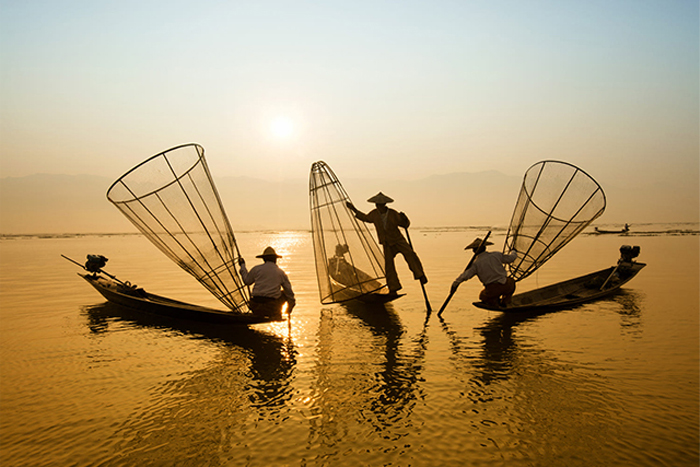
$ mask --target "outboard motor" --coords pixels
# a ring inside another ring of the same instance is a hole
[[[625,262],[632,262],[633,259],[639,256],[640,252],[640,247],[638,246],[633,247],[628,245],[623,245],[620,249],[621,256],[620,261]]]
[[[85,269],[90,272],[96,273],[101,272],[101,269],[106,265],[107,260],[109,259],[101,255],[95,255],[87,254],[87,260],[85,264]]]

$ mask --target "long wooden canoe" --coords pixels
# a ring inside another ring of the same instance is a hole
[[[82,277],[110,302],[144,312],[173,318],[204,322],[224,324],[254,324],[272,321],[250,313],[240,313],[229,311],[223,311],[187,303],[149,293],[142,288],[130,287],[96,274],[78,274]]]
[[[534,290],[514,295],[510,304],[506,307],[494,307],[481,302],[472,303],[477,307],[490,310],[509,312],[534,311],[548,311],[570,307],[600,299],[615,293],[624,285],[636,276],[646,265],[645,263],[621,261],[615,266],[572,279]]]
[[[594,228],[595,233],[600,234],[624,234],[629,232],[629,227],[627,224],[623,229],[617,230],[611,230],[601,229],[597,227]]]

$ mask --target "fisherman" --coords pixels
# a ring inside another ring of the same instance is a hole
[[[339,283],[347,287],[353,287],[362,291],[374,291],[382,287],[380,283],[371,276],[363,271],[355,267],[345,259],[345,254],[350,252],[347,244],[337,244],[335,248],[335,255],[328,260],[328,269],[331,277]]]
[[[389,293],[396,296],[402,287],[396,271],[394,259],[397,254],[401,252],[415,278],[425,285],[428,281],[419,258],[410,245],[400,232],[399,227],[409,228],[410,222],[408,217],[403,213],[387,207],[386,204],[393,202],[393,199],[380,192],[378,194],[368,199],[369,203],[374,203],[376,208],[366,214],[360,211],[350,202],[346,203],[347,207],[352,211],[357,219],[367,223],[373,223],[376,229],[379,242],[383,246],[385,261],[385,271]]]
[[[245,261],[242,257],[238,260],[242,279],[246,285],[253,285],[250,307],[253,314],[263,317],[277,320],[281,320],[281,314],[283,306],[287,302],[287,313],[289,317],[296,303],[293,290],[287,275],[276,263],[278,258],[282,258],[269,245],[257,258],[263,259],[265,263],[254,266],[249,272],[246,267]]]
[[[464,249],[472,249],[475,255],[474,261],[465,271],[456,278],[451,287],[452,295],[461,283],[477,275],[484,287],[479,296],[481,302],[494,307],[506,307],[510,302],[515,290],[516,285],[513,277],[508,277],[503,264],[513,262],[517,257],[517,253],[514,249],[508,254],[497,252],[486,252],[486,246],[494,244],[477,238]]]

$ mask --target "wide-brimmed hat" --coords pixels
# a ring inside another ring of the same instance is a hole
[[[268,246],[269,247],[266,247],[262,254],[261,254],[255,257],[259,258],[272,257],[280,258],[283,256],[278,255],[272,247]]]
[[[376,195],[375,195],[367,200],[367,202],[378,204],[386,204],[390,203],[394,201],[393,199],[385,195],[381,192],[380,192]]]
[[[479,238],[478,237],[468,245],[465,247],[465,251],[467,249],[473,249],[482,246],[482,242],[483,242],[483,246],[493,245],[493,243],[488,241],[484,242]]]

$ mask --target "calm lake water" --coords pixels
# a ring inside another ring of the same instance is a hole
[[[0,243],[0,464],[4,466],[384,466],[697,466],[699,461],[699,246],[698,225],[633,226],[646,232],[627,235],[580,235],[534,275],[518,284],[521,292],[616,264],[621,244],[639,245],[646,267],[618,296],[553,314],[514,316],[477,309],[471,304],[481,290],[475,279],[462,285],[440,320],[434,312],[427,323],[422,292],[400,257],[397,261],[406,296],[383,308],[354,305],[320,305],[309,232],[260,232],[236,234],[240,248],[250,265],[267,244],[285,256],[279,263],[289,274],[299,300],[291,323],[228,328],[196,326],[138,315],[108,303],[77,274],[79,268],[60,257],[61,253],[83,262],[87,253],[108,256],[107,271],[157,294],[222,308],[208,292],[138,234],[3,238]],[[436,310],[470,257],[463,249],[482,229],[414,229],[411,238],[430,279],[426,290]],[[505,231],[492,233],[496,248],[503,244]]]

